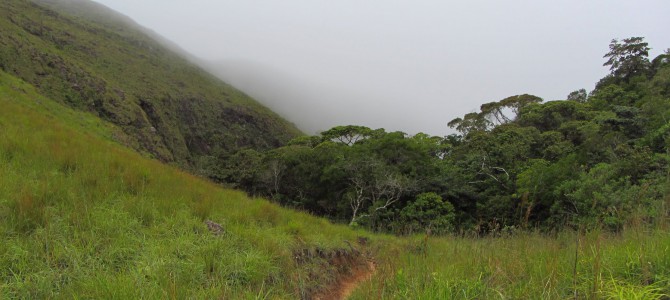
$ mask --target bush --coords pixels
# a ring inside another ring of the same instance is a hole
[[[400,212],[400,227],[405,229],[405,233],[411,233],[423,231],[434,233],[444,233],[453,229],[455,217],[454,207],[449,201],[443,201],[441,197],[435,193],[430,192],[421,194],[417,196],[416,200],[405,207]]]

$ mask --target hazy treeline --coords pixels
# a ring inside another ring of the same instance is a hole
[[[480,232],[510,228],[538,227],[549,229],[570,225],[602,226],[617,231],[630,222],[651,222],[667,215],[669,202],[670,126],[670,51],[651,60],[647,57],[649,48],[643,37],[612,41],[605,64],[612,70],[589,94],[583,88],[568,95],[567,100],[543,102],[542,98],[525,94],[482,105],[479,111],[451,121],[449,125],[460,133],[444,137],[414,135],[356,126],[337,126],[318,135],[296,138],[286,146],[262,153],[249,149],[214,159],[226,164],[209,164],[204,160],[201,166],[211,178],[234,185],[256,195],[266,196],[282,204],[371,229],[401,233],[429,230],[433,232],[472,230]]]

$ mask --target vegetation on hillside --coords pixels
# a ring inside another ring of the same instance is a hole
[[[649,222],[662,217],[668,200],[670,79],[667,53],[650,60],[645,39],[637,37],[612,42],[605,63],[612,71],[589,93],[582,89],[569,94],[566,101],[546,101],[525,93],[481,105],[480,110],[448,122],[459,134],[442,137],[375,130],[360,126],[337,126],[317,136],[294,138],[287,146],[279,147],[300,133],[280,118],[236,90],[200,70],[150,36],[130,20],[85,0],[62,1],[44,0],[30,2],[13,0],[0,3],[0,69],[33,85],[39,93],[78,110],[89,111],[118,126],[112,135],[114,140],[217,181],[281,203],[356,226],[393,233],[470,231],[487,232],[509,227],[556,229],[566,226],[603,226],[617,232],[629,221]]]
[[[244,148],[266,150],[280,146],[300,133],[295,127],[252,99],[190,63],[180,55],[164,46],[164,41],[159,42],[131,20],[89,1],[10,0],[0,2],[0,69],[35,86],[41,94],[76,109],[91,112],[123,129],[116,137],[118,141],[166,162],[174,163],[184,168],[196,171],[212,164],[219,164],[221,155]]]
[[[603,227],[611,231],[619,231],[632,222],[649,224],[668,217],[670,200],[670,52],[649,60],[647,43],[641,37],[612,41],[605,65],[611,67],[611,74],[602,79],[589,94],[583,88],[568,95],[567,100],[545,102],[537,96],[524,94],[481,105],[480,110],[448,122],[459,133],[444,137],[375,130],[360,126],[338,126],[316,136],[295,138],[286,146],[264,152],[244,150],[228,157],[218,169],[212,169],[210,176],[222,182],[231,182],[252,194],[265,196],[281,204],[375,230],[397,233],[471,231],[482,233],[518,228],[561,229],[565,227]]]
[[[542,102],[537,96],[521,95],[482,105],[481,110],[449,122],[460,134],[443,138],[374,130],[359,126],[338,126],[317,136],[294,138],[287,146],[271,149],[300,134],[292,126],[239,92],[212,78],[131,27],[123,17],[95,18],[98,7],[79,8],[67,5],[87,2],[22,1],[12,0],[0,2],[0,289],[0,298],[90,298],[119,299],[246,298],[293,299],[325,294],[339,279],[374,255],[377,271],[371,281],[363,284],[353,298],[449,299],[516,298],[564,298],[665,299],[670,295],[669,215],[670,71],[667,53],[649,61],[647,44],[640,37],[613,42],[606,57],[612,71],[591,93],[578,89],[563,101]],[[405,237],[373,235],[249,197],[135,153],[120,143],[203,174],[280,203],[351,224],[387,232],[427,234]],[[519,229],[535,227],[553,231],[548,235]],[[461,236],[447,234],[456,231],[472,235]]]
[[[446,299],[541,298],[669,299],[670,293],[670,52],[648,59],[649,46],[639,37],[613,41],[605,58],[611,72],[589,93],[582,89],[569,94],[566,100],[545,102],[535,95],[518,95],[482,105],[479,110],[448,122],[459,134],[442,137],[375,130],[360,126],[338,126],[315,136],[303,136],[291,125],[240,92],[196,68],[126,18],[85,0],[0,1],[0,299],[27,298],[157,299],[210,298],[310,299],[317,295],[328,295],[340,280],[375,261],[377,273],[351,297],[355,298]],[[191,171],[272,201],[351,225],[339,225],[231,190],[186,172]],[[369,234],[358,227],[408,236]],[[177,164],[186,171],[162,163]]]
[[[69,109],[39,94],[27,83],[0,71],[0,199],[0,299],[69,299],[73,298],[140,299],[222,298],[229,299],[307,299],[333,286],[339,276],[345,276],[374,256],[377,271],[370,281],[363,283],[351,298],[446,299],[520,298],[566,299],[575,295],[579,298],[634,299],[662,299],[670,294],[670,243],[667,220],[660,220],[649,227],[640,224],[616,234],[594,231],[563,230],[552,236],[521,231],[507,230],[484,237],[433,236],[421,235],[402,238],[370,234],[330,223],[322,219],[281,208],[264,200],[247,198],[242,192],[226,190],[212,183],[142,156],[114,142],[115,133],[121,129],[91,115]],[[408,210],[415,211],[437,201],[438,195],[429,193],[420,196]],[[436,212],[451,211],[442,201]]]
[[[0,219],[0,299],[88,299],[281,298],[286,299],[307,298],[330,287],[337,278],[367,261],[357,240],[367,235],[306,214],[283,209],[265,200],[248,198],[241,192],[224,189],[210,182],[144,157],[114,142],[113,137],[119,128],[90,115],[69,109],[41,95],[28,84],[0,70]]]

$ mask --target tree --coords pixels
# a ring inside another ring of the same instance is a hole
[[[343,167],[343,168],[348,175],[349,187],[348,191],[345,195],[345,197],[349,202],[352,213],[350,221],[350,225],[354,225],[361,216],[359,214],[360,211],[371,202],[371,198],[370,191],[373,190],[374,182],[374,177],[376,177],[383,165],[379,160],[373,159],[347,160]]]
[[[557,130],[567,122],[577,120],[588,120],[593,117],[588,105],[573,101],[550,101],[540,105],[537,104],[528,106],[523,109],[516,123],[522,126],[532,126],[542,131]]]
[[[492,123],[484,117],[478,113],[471,112],[467,114],[462,118],[456,118],[452,120],[448,123],[448,126],[455,129],[460,132],[463,136],[467,136],[469,132],[476,131],[486,131],[491,127]]]
[[[494,122],[495,121],[499,125],[506,124],[516,119],[519,113],[522,108],[534,103],[541,103],[543,99],[534,95],[526,94],[516,95],[508,97],[497,102],[492,102],[481,105],[480,109],[481,111],[480,115]],[[512,111],[513,116],[509,117],[504,113]]]
[[[527,94],[511,96],[499,101],[499,102],[503,107],[511,109],[513,113],[517,116],[522,108],[534,103],[540,103],[544,100],[538,96]]]
[[[650,67],[650,63],[648,59],[648,54],[649,48],[643,37],[629,37],[620,42],[616,39],[612,40],[609,46],[610,51],[603,56],[608,59],[602,66],[610,66],[611,73],[614,77],[627,80],[634,76],[646,74]]]
[[[653,59],[651,63],[651,67],[652,71],[654,74],[659,70],[664,67],[670,64],[670,49],[666,49],[666,51],[662,54]]]
[[[481,111],[480,115],[486,118],[496,125],[504,124],[509,122],[513,120],[506,116],[503,111],[506,107],[500,102],[491,102],[480,105],[480,109]]]
[[[373,217],[381,210],[387,209],[392,205],[399,201],[405,192],[413,188],[413,183],[404,175],[394,170],[378,158],[370,157],[369,153],[362,152],[356,153],[351,157],[344,161],[340,168],[344,170],[347,175],[347,179],[349,184],[345,196],[350,205],[352,213],[350,221],[351,225],[357,224],[360,219],[364,218]],[[365,209],[369,210],[367,214],[361,214]]]
[[[223,182],[229,183],[234,187],[243,189],[249,191],[253,189],[255,179],[262,165],[262,161],[263,157],[262,154],[252,149],[242,149],[224,160],[222,164],[225,172],[222,172]]]
[[[475,131],[486,131],[497,126],[509,123],[516,119],[521,109],[531,104],[541,103],[543,99],[533,95],[523,94],[508,97],[499,101],[486,103],[481,105],[479,113],[468,113],[462,118],[457,118],[452,120],[447,124],[450,128],[454,128],[460,132],[465,136],[469,133]],[[507,116],[506,113],[512,112],[513,116]]]
[[[572,92],[567,96],[567,100],[570,101],[574,101],[582,103],[584,103],[587,101],[588,97],[587,93],[585,89],[580,89]]]
[[[342,143],[346,145],[350,146],[354,144],[359,141],[369,138],[379,132],[364,126],[350,125],[345,126],[337,126],[330,129],[321,133],[323,139]]]

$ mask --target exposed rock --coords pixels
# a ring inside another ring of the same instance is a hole
[[[213,234],[218,236],[218,235],[222,234],[224,230],[222,226],[221,225],[210,220],[206,220],[205,223],[206,224],[208,229]]]

